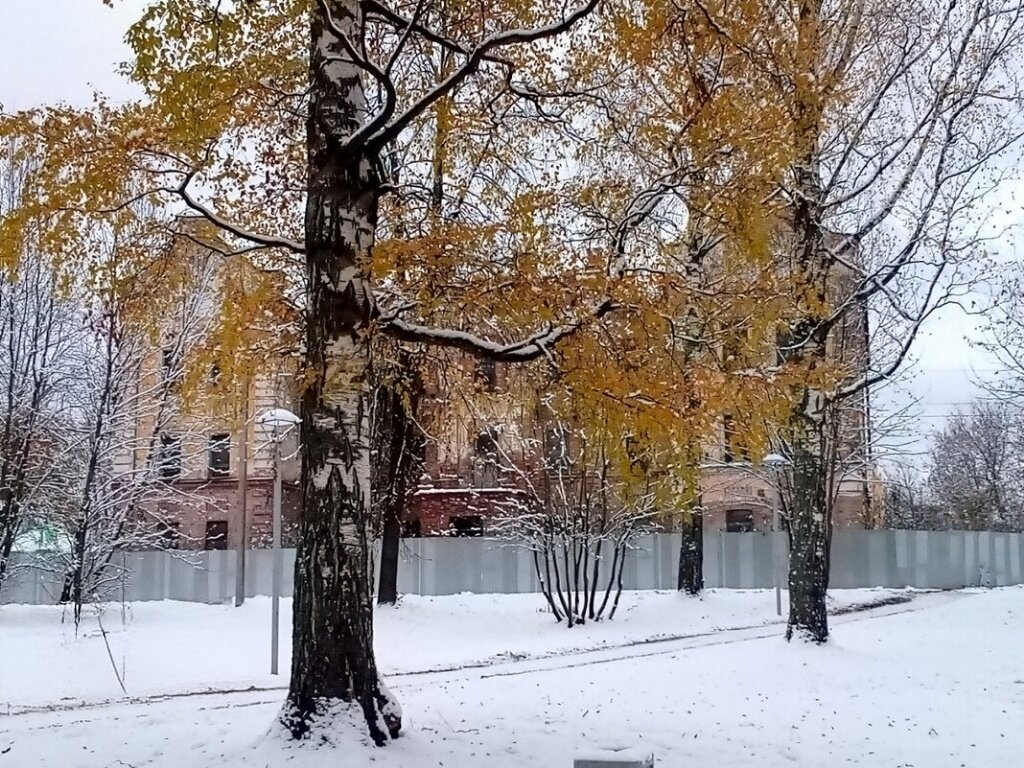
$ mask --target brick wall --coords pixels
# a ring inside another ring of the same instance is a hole
[[[406,509],[405,518],[406,522],[418,522],[420,535],[450,535],[454,530],[453,519],[480,517],[485,532],[489,521],[525,503],[527,498],[524,492],[514,489],[449,489],[427,488],[414,493]]]
[[[176,548],[201,550],[207,547],[207,523],[220,521],[227,522],[227,547],[236,548],[241,529],[241,510],[236,479],[197,483],[181,481],[176,485],[186,499],[178,503],[160,505],[160,516],[167,520],[177,522],[177,536]],[[273,480],[265,478],[255,478],[248,481],[246,513],[249,523],[249,548],[270,547],[272,540]],[[299,517],[301,491],[297,483],[284,483],[282,491],[282,541],[285,546],[294,546],[294,535]]]

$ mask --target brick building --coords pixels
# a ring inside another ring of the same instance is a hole
[[[245,517],[249,546],[262,546],[269,542],[274,465],[271,435],[255,421],[260,413],[279,407],[297,411],[294,363],[288,356],[266,355],[242,385],[236,380],[227,411],[211,399],[208,406],[195,402],[159,430],[164,479],[180,493],[180,498],[161,509],[162,516],[173,521],[173,545],[184,548],[224,548],[237,546]],[[405,535],[483,535],[494,518],[530,503],[523,479],[542,472],[544,462],[536,447],[544,441],[522,439],[544,434],[544,424],[515,395],[516,380],[502,364],[455,356],[455,367],[476,379],[486,403],[486,418],[463,402],[441,399],[427,382],[429,406],[448,426],[444,435],[428,443],[424,473],[408,504],[403,520]],[[715,437],[705,446],[700,482],[705,531],[766,531],[772,527],[773,511],[779,503],[771,472],[733,440],[739,415],[726,412],[718,423]],[[834,494],[834,523],[841,527],[868,527],[872,524],[877,481],[871,468],[868,427],[868,394],[866,390],[844,413],[841,453],[850,460],[839,474]],[[830,341],[829,354],[849,360],[867,360],[867,310],[855,305]],[[296,436],[294,432],[282,443],[284,488],[285,537],[297,520],[300,498]],[[166,373],[176,340],[171,329],[154,349],[141,386],[153,386]],[[137,453],[124,458],[126,472],[146,458]],[[154,432],[154,424],[141,422],[135,428],[143,435]],[[520,474],[502,471],[502,465],[515,465]],[[668,514],[664,524],[671,526],[676,516]],[[766,354],[776,355],[775,344],[770,344]],[[232,268],[246,270],[244,260]],[[210,258],[194,253],[192,259]],[[204,289],[216,288],[216,280]]]
[[[407,508],[406,532],[412,535],[479,535],[486,532],[490,520],[529,501],[521,478],[540,471],[544,457],[523,449],[522,435],[542,436],[543,427],[533,413],[516,409],[515,378],[503,364],[461,358],[459,366],[473,372],[484,394],[492,393],[486,418],[455,403],[441,403],[448,422],[456,425],[427,450],[425,473]],[[742,431],[742,414],[726,411],[718,422],[713,439],[704,447],[700,484],[704,531],[758,532],[772,530],[774,509],[781,506],[774,470],[761,465],[762,456],[754,456],[734,437]],[[870,392],[866,389],[842,406],[837,436],[835,486],[832,490],[834,524],[838,527],[873,527],[877,521],[880,490],[870,453]],[[870,341],[867,308],[862,303],[851,303],[828,338],[827,355],[856,372],[866,371]],[[835,296],[849,296],[856,281],[846,267],[837,266],[830,280]],[[766,341],[763,357],[782,363],[784,339]],[[495,471],[498,463],[515,465],[520,473]],[[503,463],[490,459],[497,452],[492,444],[500,444]],[[663,527],[675,525],[676,516],[664,515]],[[500,424],[504,434],[489,425]]]
[[[259,303],[259,280],[265,279],[248,261],[195,245],[178,243],[172,257],[187,277],[169,284],[165,290],[180,293],[161,305],[167,315],[159,318],[159,337],[148,340],[133,397],[151,403],[140,411],[123,443],[128,447],[116,459],[118,473],[135,477],[147,472],[157,476],[164,490],[148,512],[165,528],[164,546],[181,549],[224,549],[237,547],[244,532],[249,547],[267,546],[271,538],[275,447],[273,430],[258,423],[259,415],[275,408],[297,409],[294,362],[289,353],[293,343],[285,335],[293,324],[296,311],[281,301],[259,308],[260,318],[267,318],[266,328],[250,322],[237,350],[224,352],[222,314],[238,308],[224,309],[222,302],[242,302],[246,298],[234,295],[248,284]],[[297,520],[300,495],[296,429],[278,435],[282,461],[284,538],[288,540]]]

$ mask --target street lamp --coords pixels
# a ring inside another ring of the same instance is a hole
[[[775,592],[777,615],[782,616],[781,583],[781,567],[778,543],[780,527],[780,512],[782,489],[781,476],[789,462],[786,458],[777,453],[771,453],[763,458],[763,465],[771,472],[775,493],[773,501],[773,532],[772,543],[773,577]]]
[[[282,511],[282,479],[280,442],[290,429],[302,421],[297,415],[283,408],[274,408],[260,415],[257,419],[257,423],[272,430],[275,455],[274,466],[273,510],[273,570],[271,648],[271,674],[278,674],[279,640],[279,607],[283,567],[281,547]]]

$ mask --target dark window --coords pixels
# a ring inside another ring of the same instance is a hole
[[[793,347],[796,343],[795,337],[791,329],[787,328],[782,328],[777,331],[776,336],[776,364],[781,365],[794,357],[798,350]]]
[[[216,385],[219,384],[221,377],[221,371],[217,363],[213,363],[211,367],[209,376],[209,380],[212,385]]]
[[[478,359],[476,363],[475,374],[477,380],[485,391],[492,392],[496,391],[497,387],[497,363],[493,359]]]
[[[451,536],[464,537],[483,536],[483,521],[481,516],[477,515],[472,515],[468,516],[454,516],[450,519],[449,530]]]
[[[180,437],[174,435],[162,434],[159,458],[160,475],[165,479],[177,478],[181,473],[181,464],[182,454]]]
[[[727,463],[735,461],[750,461],[749,451],[745,443],[744,437],[740,433],[737,425],[736,420],[733,416],[726,414],[723,418],[724,444],[723,460]]]
[[[754,531],[754,526],[753,513],[748,510],[729,510],[726,514],[726,532],[745,533]]]
[[[403,521],[402,534],[402,538],[417,538],[422,536],[422,527],[421,522],[419,519]]]
[[[228,525],[227,521],[221,520],[211,520],[206,523],[205,549],[210,550],[227,550],[228,546]]]
[[[210,437],[209,452],[209,468],[211,476],[217,476],[229,474],[231,467],[231,442],[230,435],[226,434],[216,434]]]
[[[476,441],[475,450],[477,457],[493,461],[497,461],[499,451],[498,450],[497,434],[494,428],[487,428],[479,434]]]
[[[162,373],[165,380],[177,380],[180,376],[180,361],[177,348],[172,347],[167,347],[162,350]]]

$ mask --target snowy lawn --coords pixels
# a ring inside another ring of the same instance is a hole
[[[382,664],[406,710],[406,737],[382,750],[362,747],[343,729],[334,748],[295,747],[267,734],[284,695],[279,690],[208,694],[0,716],[0,767],[283,766],[302,768],[353,766],[474,768],[483,765],[570,768],[573,756],[597,748],[635,747],[656,753],[661,766],[918,766],[1016,766],[1024,747],[1024,654],[1024,588],[1009,588],[990,592],[917,595],[911,603],[836,617],[832,641],[823,647],[781,641],[778,627],[757,626],[774,618],[771,592],[715,592],[702,601],[655,593],[629,596],[632,609],[618,622],[570,631],[547,625],[534,597],[468,597],[409,600],[400,610],[380,613],[378,640]],[[230,682],[263,685],[276,682],[264,674],[267,612],[259,602],[240,610],[168,603],[137,605],[125,632],[112,609],[104,617],[116,660],[124,656],[130,694],[184,691]],[[45,608],[0,608],[0,699],[17,704],[59,703],[58,698],[96,699],[112,694],[104,676],[112,675],[102,639],[62,635],[58,618]],[[488,660],[489,666],[408,675],[408,671]],[[532,655],[531,659],[494,658],[501,652]],[[658,636],[692,636],[628,646]],[[880,592],[862,592],[858,599],[881,597]],[[718,628],[717,634],[691,637]]]
[[[123,697],[111,657],[131,697],[198,691],[287,685],[287,679],[270,675],[270,599],[263,597],[249,600],[240,608],[171,601],[126,604],[123,622],[120,604],[108,604],[100,614],[90,610],[76,636],[69,611],[56,606],[0,606],[0,711],[63,702],[91,702]],[[569,629],[554,622],[539,595],[460,595],[444,597],[405,596],[398,608],[378,608],[374,630],[379,667],[386,675],[557,654],[779,621],[772,591],[710,590],[698,601],[670,592],[624,592],[616,619]],[[836,608],[868,603],[899,594],[892,590],[837,590],[831,602]],[[283,600],[281,622],[281,670],[287,675],[291,649],[291,600]]]

